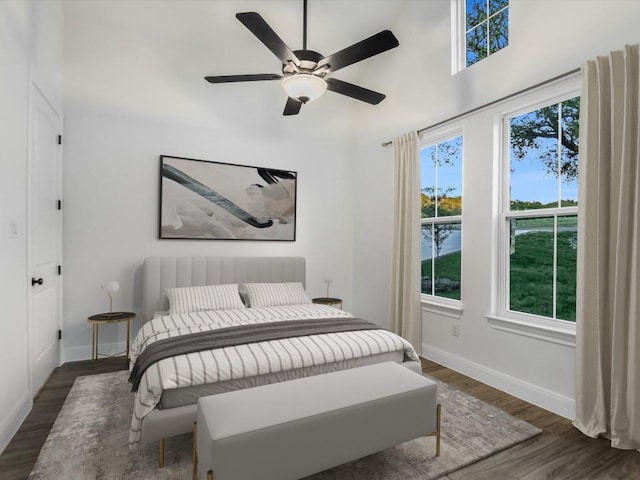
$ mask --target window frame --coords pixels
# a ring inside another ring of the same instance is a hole
[[[499,165],[500,173],[497,216],[498,254],[496,287],[496,314],[486,316],[494,328],[570,346],[575,346],[575,322],[516,311],[509,309],[510,269],[509,255],[510,249],[510,220],[520,218],[547,217],[555,219],[559,216],[578,215],[578,206],[511,211],[510,206],[510,120],[520,115],[529,113],[544,107],[562,102],[581,95],[579,78],[573,78],[556,85],[542,87],[523,96],[517,100],[518,106],[502,112],[498,118],[499,144]],[[556,286],[554,282],[554,297]]]
[[[451,33],[452,59],[451,63],[452,69],[451,74],[453,75],[466,69],[466,11],[465,13],[466,0],[451,0],[451,22],[452,20]]]
[[[462,137],[461,157],[462,161],[460,176],[462,203],[462,214],[449,216],[437,217],[421,217],[420,222],[420,229],[424,225],[432,225],[446,223],[460,223],[461,239],[465,238],[464,237],[463,224],[464,202],[464,132],[462,126],[447,126],[427,132],[423,132],[420,136],[419,147],[420,152],[424,149],[457,137]],[[463,311],[462,305],[463,293],[463,262],[461,258],[460,300],[423,293],[421,288],[420,294],[423,310],[441,314],[455,318],[460,318]],[[463,257],[463,244],[461,240],[461,254]],[[420,181],[421,191],[423,187]]]

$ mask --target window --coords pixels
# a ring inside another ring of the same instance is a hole
[[[454,21],[453,30],[455,32],[453,41],[454,49],[454,73],[474,64],[508,45],[509,31],[509,0],[452,0],[452,17]]]
[[[462,136],[449,136],[441,140],[421,148],[421,210],[422,214],[421,229],[422,234],[421,253],[422,274],[421,283],[421,293],[432,296],[460,300],[461,282],[462,184]]]
[[[537,107],[507,116],[504,121],[505,159],[503,166],[502,233],[503,249],[502,287],[503,295],[501,302],[504,310],[509,312],[571,322],[575,322],[576,310],[577,223],[578,193],[579,97],[569,95]]]

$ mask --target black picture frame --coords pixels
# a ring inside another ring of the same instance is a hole
[[[229,240],[288,241],[296,241],[296,227],[297,172],[291,171],[171,156],[160,155],[160,183],[158,235],[160,239]]]

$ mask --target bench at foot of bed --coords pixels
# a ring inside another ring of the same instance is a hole
[[[164,454],[166,442],[171,441],[170,437],[191,433],[196,416],[197,404],[182,406],[161,410],[156,408],[144,417],[142,424],[141,439],[143,443],[159,442],[159,466],[164,467]],[[405,368],[421,374],[421,367],[419,362],[409,361],[400,364]]]
[[[437,403],[437,384],[425,377],[395,363],[388,362],[200,398],[197,409],[197,425],[194,432],[194,449],[198,452],[194,462],[194,477],[221,480],[248,479],[275,480],[298,479],[422,436],[436,435],[436,455],[440,454],[440,407]]]

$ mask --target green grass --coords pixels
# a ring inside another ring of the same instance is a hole
[[[435,266],[436,274],[436,279],[448,279],[460,283],[461,261],[461,252],[453,252],[455,253],[446,254],[436,258]],[[460,300],[460,288],[459,288],[447,291],[436,291],[437,296]],[[422,278],[430,278],[431,276],[432,260],[424,260],[422,263]]]
[[[549,232],[531,232],[516,237],[515,251],[510,255],[510,306],[511,310],[551,317],[553,312],[553,234]],[[575,232],[558,232],[557,257],[557,274],[556,317],[564,320],[575,321],[576,299],[576,271],[577,259],[576,250],[572,247],[572,243],[575,238]]]
[[[533,217],[529,218],[521,218],[517,219],[517,225],[518,229],[539,228],[547,228],[553,225],[553,221],[552,217]],[[577,215],[566,215],[564,216],[558,216],[558,227],[577,227]]]
[[[516,236],[515,250],[510,256],[510,310],[551,317],[553,313],[553,233],[546,231],[528,233]],[[575,232],[559,232],[557,251],[557,293],[556,318],[575,322],[576,300],[576,265]],[[444,278],[460,282],[461,252],[456,252],[436,258],[436,279]],[[446,292],[436,292],[437,296],[460,299],[460,288]],[[422,265],[422,276],[428,279],[431,275],[431,260],[423,260]]]

